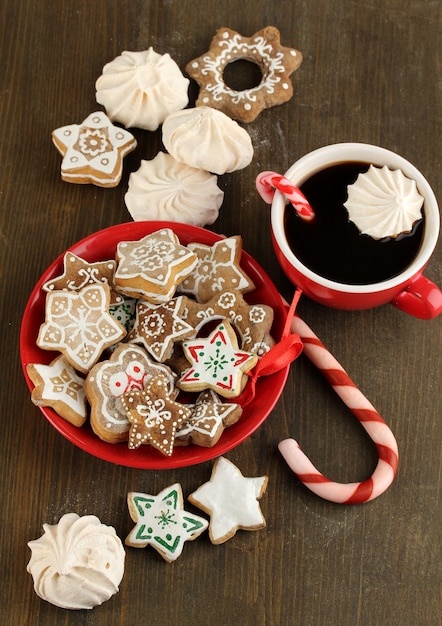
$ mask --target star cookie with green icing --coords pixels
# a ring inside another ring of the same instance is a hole
[[[210,480],[202,485],[187,498],[190,502],[205,512],[210,515],[209,534],[212,544],[221,544],[235,535],[238,529],[249,530],[256,530],[265,528],[266,522],[261,511],[258,500],[262,497],[266,489],[268,481],[268,476],[254,477],[244,477],[238,468],[231,462],[224,457],[219,457],[215,462]]]
[[[173,562],[181,555],[185,542],[194,540],[201,535],[208,526],[208,521],[202,517],[186,512],[183,507],[183,498],[182,489],[180,483],[175,483],[159,492],[157,496],[136,492],[130,492],[127,499],[129,511],[131,518],[136,524],[125,540],[126,545],[135,548],[143,548],[150,544],[167,562]]]
[[[137,142],[133,135],[125,130],[112,124],[109,118],[100,110],[89,115],[80,125],[74,124],[58,128],[52,132],[52,141],[63,156],[61,167],[61,178],[67,182],[83,184],[91,183],[103,187],[115,187],[121,181],[123,157],[137,147]]]
[[[171,456],[177,429],[191,414],[191,409],[171,398],[170,393],[169,382],[166,377],[161,374],[150,379],[143,390],[133,390],[122,395],[120,399],[130,424],[128,445],[130,449],[135,449],[144,444],[150,444],[167,456]]]
[[[258,360],[257,355],[239,349],[236,334],[229,321],[225,319],[217,326],[207,338],[198,338],[194,340],[183,342],[182,346],[186,357],[191,365],[180,377],[177,384],[183,391],[202,391],[211,388],[223,397],[230,398],[239,396],[244,388],[247,381],[246,373],[252,369]]]

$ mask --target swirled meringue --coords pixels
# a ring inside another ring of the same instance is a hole
[[[411,231],[414,223],[422,218],[422,207],[424,199],[419,193],[415,181],[405,176],[401,170],[390,170],[387,166],[377,167],[370,165],[368,171],[359,175],[356,181],[348,187],[348,199],[344,204],[349,214],[349,219],[356,224],[361,233],[366,234],[375,239],[380,239],[386,237],[396,237],[402,233],[407,233]]]
[[[123,51],[121,55],[105,65],[101,75],[96,82],[96,101],[104,106],[110,119],[124,124],[126,128],[133,127],[152,131],[156,130],[168,115],[185,107],[188,103],[188,93],[189,79],[185,78],[178,66],[168,54],[161,55],[157,53],[150,46],[149,50],[137,52]]]
[[[169,154],[159,152],[154,159],[147,161],[142,161],[139,169],[131,174],[129,178],[128,190],[125,196],[125,202],[130,214],[135,221],[142,220],[162,220],[180,222],[202,227],[211,224],[217,219],[223,199],[224,193],[217,185],[217,177],[209,172],[189,166],[177,160]]]
[[[163,143],[169,153],[177,160],[196,168],[202,169],[219,175],[241,169],[249,165],[253,157],[253,148],[251,139],[247,131],[235,121],[222,112],[207,106],[187,109],[173,113],[165,119],[162,129]]]
[[[33,576],[35,591],[39,597],[59,607],[69,609],[89,609],[101,604],[117,592],[124,572],[125,552],[121,541],[112,527],[102,524],[98,518],[92,515],[80,517],[74,513],[67,513],[55,525],[43,524],[44,534],[39,538],[28,543],[32,554],[26,570]]]

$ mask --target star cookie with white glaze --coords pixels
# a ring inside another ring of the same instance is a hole
[[[118,244],[116,256],[118,264],[114,277],[116,288],[126,296],[140,298],[156,304],[160,304],[169,301],[173,296],[178,284],[190,274],[197,264],[197,256],[185,246],[181,245],[177,236],[171,229],[165,228],[148,235],[137,241],[123,241]]]
[[[134,327],[127,338],[127,342],[140,343],[158,361],[162,363],[171,356],[175,342],[194,336],[195,332],[192,326],[181,318],[187,298],[180,296],[164,304],[156,305],[140,300],[136,308],[136,319]]]
[[[242,413],[242,408],[239,404],[222,402],[215,392],[210,390],[200,393],[194,405],[191,406],[192,412],[190,418],[178,429],[175,442],[176,445],[187,445],[190,443],[205,447],[212,447],[217,443],[225,429],[238,421]]]
[[[202,534],[208,527],[208,521],[202,517],[189,513],[184,510],[182,489],[180,483],[175,483],[159,492],[156,496],[138,492],[128,492],[127,502],[131,518],[136,524],[125,540],[125,545],[136,548],[143,548],[150,544],[167,562],[173,562],[181,555],[185,542],[194,540]]]
[[[234,536],[238,529],[249,530],[265,529],[266,523],[258,502],[266,490],[268,480],[268,476],[254,477],[244,477],[238,468],[231,462],[224,457],[219,457],[215,462],[210,480],[202,485],[187,498],[194,505],[210,515],[209,534],[212,544],[221,544]]]
[[[47,294],[46,303],[45,322],[40,326],[37,343],[40,348],[46,350],[54,350],[62,352],[73,367],[81,372],[86,373],[97,363],[104,350],[116,343],[125,337],[126,331],[109,313],[110,290],[107,284],[100,285],[88,285],[77,292],[54,291]]]
[[[231,117],[242,122],[251,122],[265,109],[287,102],[293,96],[293,87],[289,77],[302,63],[302,54],[299,50],[281,46],[279,29],[269,26],[260,30],[250,37],[245,37],[231,29],[225,27],[218,29],[207,52],[187,64],[185,70],[198,83],[200,90],[196,104],[198,106],[209,106],[219,110]],[[224,79],[224,73],[227,66],[241,59],[256,64],[261,71],[262,78],[258,85],[244,90],[236,90],[227,85]]]
[[[211,388],[223,397],[230,398],[239,396],[247,381],[246,373],[252,369],[259,359],[256,355],[239,349],[236,334],[228,320],[224,320],[213,330],[207,338],[197,338],[191,341],[186,341],[182,344],[185,356],[190,363],[190,367],[184,371],[177,383],[178,387],[185,391],[202,391]]]
[[[61,167],[61,178],[67,182],[82,184],[90,183],[103,187],[115,187],[121,180],[123,158],[137,146],[137,141],[129,131],[113,125],[109,118],[100,110],[91,114],[80,124],[73,124],[61,127],[52,132],[52,141],[63,156]]]
[[[87,405],[84,387],[84,379],[80,377],[64,356],[60,355],[48,365],[34,363],[26,365],[26,370],[35,386],[31,395],[32,402],[37,406],[51,407],[61,417],[75,426],[80,427],[84,424],[87,418]]]
[[[184,279],[178,287],[178,292],[193,295],[198,302],[206,302],[219,293],[226,290],[235,290],[245,293],[255,289],[255,285],[240,266],[242,247],[242,239],[239,235],[220,240],[212,246],[197,243],[190,243],[187,247],[197,256],[197,263],[195,268],[189,276]]]
[[[116,261],[112,260],[93,262],[88,262],[72,252],[68,251],[63,258],[63,273],[60,275],[44,283],[42,287],[44,291],[50,292],[58,290],[67,291],[78,291],[87,285],[94,284],[107,284],[111,289],[110,305],[121,304],[124,297],[113,290],[113,277],[116,267]]]
[[[147,382],[144,390],[133,390],[121,396],[121,402],[130,423],[129,439],[128,443],[129,449],[135,449],[144,444],[150,444],[167,456],[172,455],[176,432],[179,426],[191,416],[191,409],[171,398],[168,380],[162,375],[158,375]]]

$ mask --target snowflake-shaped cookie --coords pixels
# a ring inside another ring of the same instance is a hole
[[[143,548],[150,544],[168,563],[174,561],[181,555],[185,542],[195,540],[208,526],[208,521],[202,517],[186,512],[183,508],[183,498],[182,489],[180,483],[175,483],[159,492],[156,496],[137,492],[130,492],[127,499],[130,516],[136,524],[125,540],[126,545],[137,548]]]
[[[189,391],[202,391],[206,389],[213,389],[221,396],[229,398],[239,396],[245,385],[246,381],[244,375],[253,368],[258,359],[256,355],[239,349],[235,332],[228,321],[224,319],[212,332],[207,338],[198,338],[194,340],[183,342],[184,353],[191,365],[181,376],[177,384],[181,389]]]
[[[209,535],[213,544],[221,544],[234,536],[238,529],[249,530],[256,530],[264,528],[266,524],[258,502],[266,490],[268,480],[268,476],[254,477],[244,477],[238,468],[231,462],[224,457],[219,457],[215,463],[210,480],[202,485],[188,497],[190,502],[210,515]]]
[[[84,184],[90,183],[103,187],[115,187],[120,182],[122,174],[122,162],[125,155],[134,150],[137,144],[136,140],[128,131],[113,125],[109,118],[100,110],[89,115],[80,125],[74,124],[58,128],[52,132],[52,140],[63,157],[61,168],[62,179],[67,182]]]
[[[69,362],[77,369],[86,374],[99,359],[104,350],[122,339],[126,334],[125,330],[108,312],[110,296],[110,288],[106,285],[89,285],[77,292],[56,291],[47,294],[46,301],[46,312],[45,321],[40,327],[37,344],[41,348],[47,350],[57,350],[63,353]]]

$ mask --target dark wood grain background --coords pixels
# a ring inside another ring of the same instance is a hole
[[[92,232],[130,219],[123,200],[130,172],[161,149],[161,132],[134,131],[139,147],[126,158],[123,179],[115,189],[67,184],[60,179],[60,156],[50,141],[53,128],[80,122],[97,108],[94,84],[104,65],[125,50],[142,50],[152,46],[157,53],[169,53],[180,67],[206,51],[217,28],[227,26],[248,37],[268,24],[280,29],[282,44],[303,51],[303,66],[293,76],[294,96],[287,104],[267,110],[247,126],[256,152],[251,166],[218,179],[226,197],[213,230],[227,235],[242,234],[245,249],[266,269],[282,293],[289,299],[294,291],[276,262],[271,246],[268,208],[254,190],[255,176],[267,168],[284,173],[297,158],[318,146],[341,141],[371,142],[398,152],[423,171],[440,201],[442,197],[441,102],[442,91],[441,4],[432,0],[279,0],[206,1],[94,0],[3,0],[0,5],[0,220],[1,329],[0,542],[0,623],[10,626],[175,624],[179,625],[334,626],[437,626],[441,624],[441,372],[442,318],[421,322],[388,305],[373,310],[349,312],[329,310],[303,297],[298,310],[386,420],[398,439],[400,460],[398,476],[388,492],[366,505],[342,506],[323,501],[301,486],[278,453],[277,442],[293,435],[322,472],[336,480],[350,482],[368,477],[376,464],[375,450],[362,429],[314,367],[303,356],[293,365],[283,395],[265,424],[248,440],[226,455],[247,476],[268,474],[270,483],[261,503],[268,527],[258,532],[241,532],[222,546],[212,546],[206,534],[186,547],[177,562],[167,565],[153,550],[127,550],[125,575],[118,595],[92,611],[69,612],[45,603],[35,595],[26,565],[31,555],[26,542],[41,535],[43,522],[54,523],[66,512],[96,515],[124,538],[132,526],[125,502],[129,489],[155,493],[178,480],[186,496],[210,476],[212,462],[184,469],[148,472],[116,466],[88,455],[60,436],[31,402],[20,364],[18,339],[22,314],[30,292],[45,268],[66,248]],[[426,276],[442,285],[440,243],[428,266]],[[192,84],[191,104],[198,91]]]

